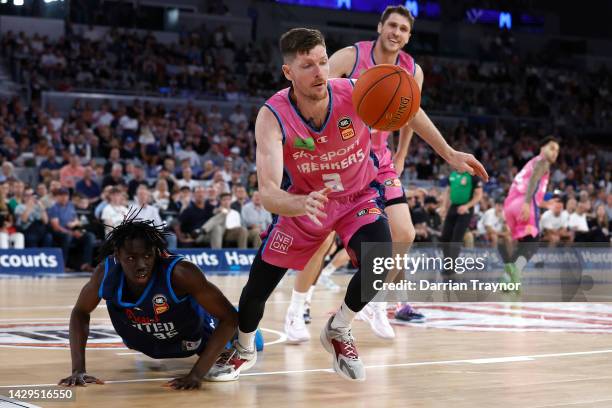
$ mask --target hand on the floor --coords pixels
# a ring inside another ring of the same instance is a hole
[[[201,379],[197,377],[190,374],[185,375],[185,376],[169,381],[166,385],[174,389],[178,390],[183,389],[187,390],[192,389],[199,389],[201,385]]]
[[[59,381],[58,385],[61,385],[69,387],[76,386],[86,386],[87,383],[104,384],[104,381],[101,380],[84,372],[79,372],[71,374],[72,375],[63,379]]]

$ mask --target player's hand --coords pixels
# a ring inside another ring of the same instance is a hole
[[[182,377],[177,378],[166,383],[166,386],[170,387],[176,390],[182,390],[199,389],[201,385],[201,379],[191,374],[188,374]]]
[[[69,387],[76,386],[86,386],[86,384],[91,383],[100,384],[104,384],[104,381],[101,380],[84,372],[76,372],[70,376],[60,380],[58,384]]]
[[[466,205],[462,205],[457,208],[457,210],[458,214],[462,215],[467,213],[469,210],[467,206]]]
[[[472,175],[476,175],[486,182],[488,181],[489,177],[483,165],[471,154],[458,151],[453,151],[447,160],[448,163],[459,172],[467,172]]]
[[[523,203],[521,210],[520,217],[521,221],[526,222],[529,220],[530,216],[531,209],[529,203]]]
[[[319,219],[323,219],[327,217],[327,213],[323,212],[326,204],[329,200],[327,196],[332,190],[329,186],[321,190],[312,192],[305,197],[304,206],[305,213],[317,226],[323,226]]]

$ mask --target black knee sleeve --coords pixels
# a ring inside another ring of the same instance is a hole
[[[350,241],[347,249],[352,258],[359,266],[358,270],[349,283],[345,298],[345,303],[352,311],[357,312],[373,299],[377,292],[374,288],[374,280],[385,279],[386,274],[380,275],[374,274],[370,264],[364,268],[361,264],[362,257],[368,259],[370,254],[362,254],[362,243],[367,242],[372,242],[387,243],[388,247],[388,253],[382,254],[378,250],[376,256],[392,256],[391,245],[391,235],[387,219],[382,217],[376,221],[363,226],[354,234]]]

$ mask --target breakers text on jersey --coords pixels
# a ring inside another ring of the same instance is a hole
[[[292,156],[294,160],[306,159],[308,161],[301,163],[297,163],[297,168],[300,173],[310,173],[319,171],[338,170],[343,170],[356,163],[362,162],[367,157],[362,148],[357,149],[359,145],[359,140],[348,146],[319,155],[308,152],[303,150],[295,151]]]

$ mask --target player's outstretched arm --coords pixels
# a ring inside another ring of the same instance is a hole
[[[89,332],[90,314],[97,306],[101,300],[98,293],[104,273],[104,265],[100,263],[89,280],[82,289],[75,305],[72,311],[70,319],[69,334],[72,364],[72,374],[68,377],[61,379],[58,384],[68,386],[86,386],[87,383],[103,384],[103,381],[86,373],[85,356],[85,350]]]
[[[199,388],[203,377],[207,373],[223,350],[225,345],[233,336],[238,326],[238,313],[229,301],[215,285],[208,281],[200,269],[193,263],[186,261],[181,261],[176,265],[172,274],[172,285],[178,297],[188,295],[192,296],[208,313],[218,319],[218,323],[201,354],[191,370],[187,375],[170,381],[168,385],[176,389],[192,389]]]
[[[349,46],[336,51],[329,59],[329,64],[330,68],[329,77],[334,78],[348,77],[351,73],[355,64],[357,55],[355,46]]]
[[[323,211],[328,200],[326,195],[332,190],[328,188],[305,195],[290,194],[280,188],[283,175],[283,135],[279,123],[270,109],[266,107],[261,107],[256,121],[255,134],[257,143],[256,156],[257,173],[263,206],[271,213],[286,216],[295,216],[308,215],[316,223],[320,225],[318,218],[325,218],[326,214]]]
[[[399,177],[402,175],[404,168],[406,156],[407,156],[409,147],[414,131],[409,123],[400,129],[398,144],[396,151],[393,157],[394,166]],[[422,87],[424,78],[424,74],[421,67],[417,64],[414,77],[421,91],[422,91]]]
[[[416,115],[408,125],[423,139],[446,161],[454,168],[461,172],[466,172],[479,177],[485,181],[488,181],[488,175],[483,165],[471,154],[457,151],[448,144],[440,132],[422,108],[420,108]]]

